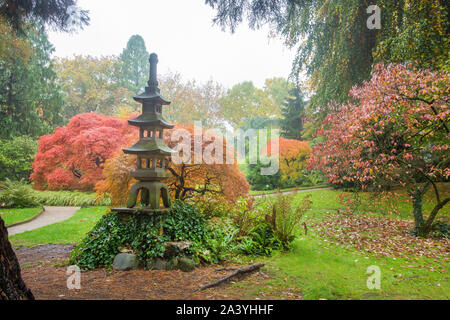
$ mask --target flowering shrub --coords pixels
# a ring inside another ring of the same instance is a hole
[[[450,198],[441,199],[436,182],[448,180],[450,176],[449,156],[450,148],[449,115],[448,98],[450,85],[448,72],[443,71],[439,73],[427,70],[415,70],[403,65],[387,65],[379,64],[375,68],[372,78],[361,87],[352,88],[350,94],[358,103],[339,106],[333,105],[334,112],[325,119],[317,134],[326,138],[325,142],[319,143],[314,147],[313,154],[309,162],[309,167],[322,170],[327,176],[329,182],[336,184],[355,183],[363,188],[374,187],[380,191],[392,186],[400,185],[406,188],[412,199],[416,233],[424,237],[430,232],[433,222],[439,210],[450,201]],[[422,211],[422,197],[430,186],[434,189],[436,196],[436,206],[429,214],[429,218],[425,221]]]

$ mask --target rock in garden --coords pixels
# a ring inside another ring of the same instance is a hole
[[[134,270],[138,268],[139,263],[138,258],[135,254],[125,253],[120,253],[115,256],[113,263],[113,268],[116,270]]]
[[[191,259],[184,257],[178,259],[178,268],[184,272],[190,272],[194,270],[195,268],[195,262]]]
[[[180,241],[178,242],[168,242],[165,244],[165,248],[164,257],[166,258],[170,258],[178,256],[183,254],[188,249],[191,247],[191,243],[187,241]]]
[[[151,269],[156,270],[165,270],[167,265],[167,262],[160,258],[156,258],[151,264]]]
[[[179,265],[178,267],[178,258],[175,257],[173,258],[167,262],[166,269],[167,270],[174,270],[178,269]]]

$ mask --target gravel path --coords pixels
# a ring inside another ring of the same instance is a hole
[[[32,230],[58,222],[68,219],[74,215],[74,213],[81,207],[63,207],[49,206],[45,206],[45,211],[37,218],[30,222],[8,228],[8,234],[12,235]]]

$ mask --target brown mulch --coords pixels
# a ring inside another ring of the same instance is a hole
[[[299,292],[271,290],[272,286],[268,284],[271,278],[269,271],[264,269],[213,288],[193,293],[191,291],[231,273],[233,269],[245,266],[240,264],[212,265],[196,268],[193,272],[187,273],[180,271],[139,270],[127,271],[109,271],[105,269],[99,269],[91,271],[82,271],[81,276],[81,290],[74,289],[69,290],[66,283],[69,276],[66,274],[67,266],[66,261],[69,257],[73,246],[67,245],[41,245],[33,247],[22,247],[15,250],[22,269],[22,277],[37,299],[110,299],[117,300],[164,299],[295,299],[302,298]],[[233,283],[239,283],[234,287]]]

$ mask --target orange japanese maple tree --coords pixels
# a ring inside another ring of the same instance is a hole
[[[279,149],[279,159],[281,176],[283,181],[290,180],[294,181],[299,178],[304,174],[308,160],[312,151],[312,150],[307,141],[301,141],[294,139],[287,139],[280,136],[278,141]],[[270,140],[262,151],[262,155],[272,155],[271,147],[274,145],[274,141]]]
[[[184,131],[190,139],[183,142],[188,146],[187,150],[191,157],[190,163],[178,163],[172,158],[167,165],[167,169],[172,175],[164,181],[168,186],[174,198],[184,200],[201,196],[210,196],[228,201],[235,201],[241,196],[245,196],[249,190],[249,186],[244,174],[240,171],[236,161],[234,151],[223,138],[222,152],[210,147],[213,140],[220,138],[202,131],[200,148],[195,148],[195,141],[200,135],[195,136],[193,125],[176,125],[174,129],[164,131],[164,139],[168,146],[175,149],[182,139],[171,139],[175,132]],[[111,158],[106,161],[102,180],[98,182],[95,188],[100,197],[107,194],[111,195],[114,205],[120,205],[126,203],[130,187],[136,181],[129,175],[136,167],[136,157],[132,155],[126,155],[120,149]],[[211,155],[215,158],[218,151],[216,160],[221,159],[220,163],[207,163],[204,158],[200,163],[195,163],[194,159],[204,154],[212,149]],[[232,162],[228,165],[226,159],[227,152],[232,152]],[[129,146],[129,142],[122,147]]]

